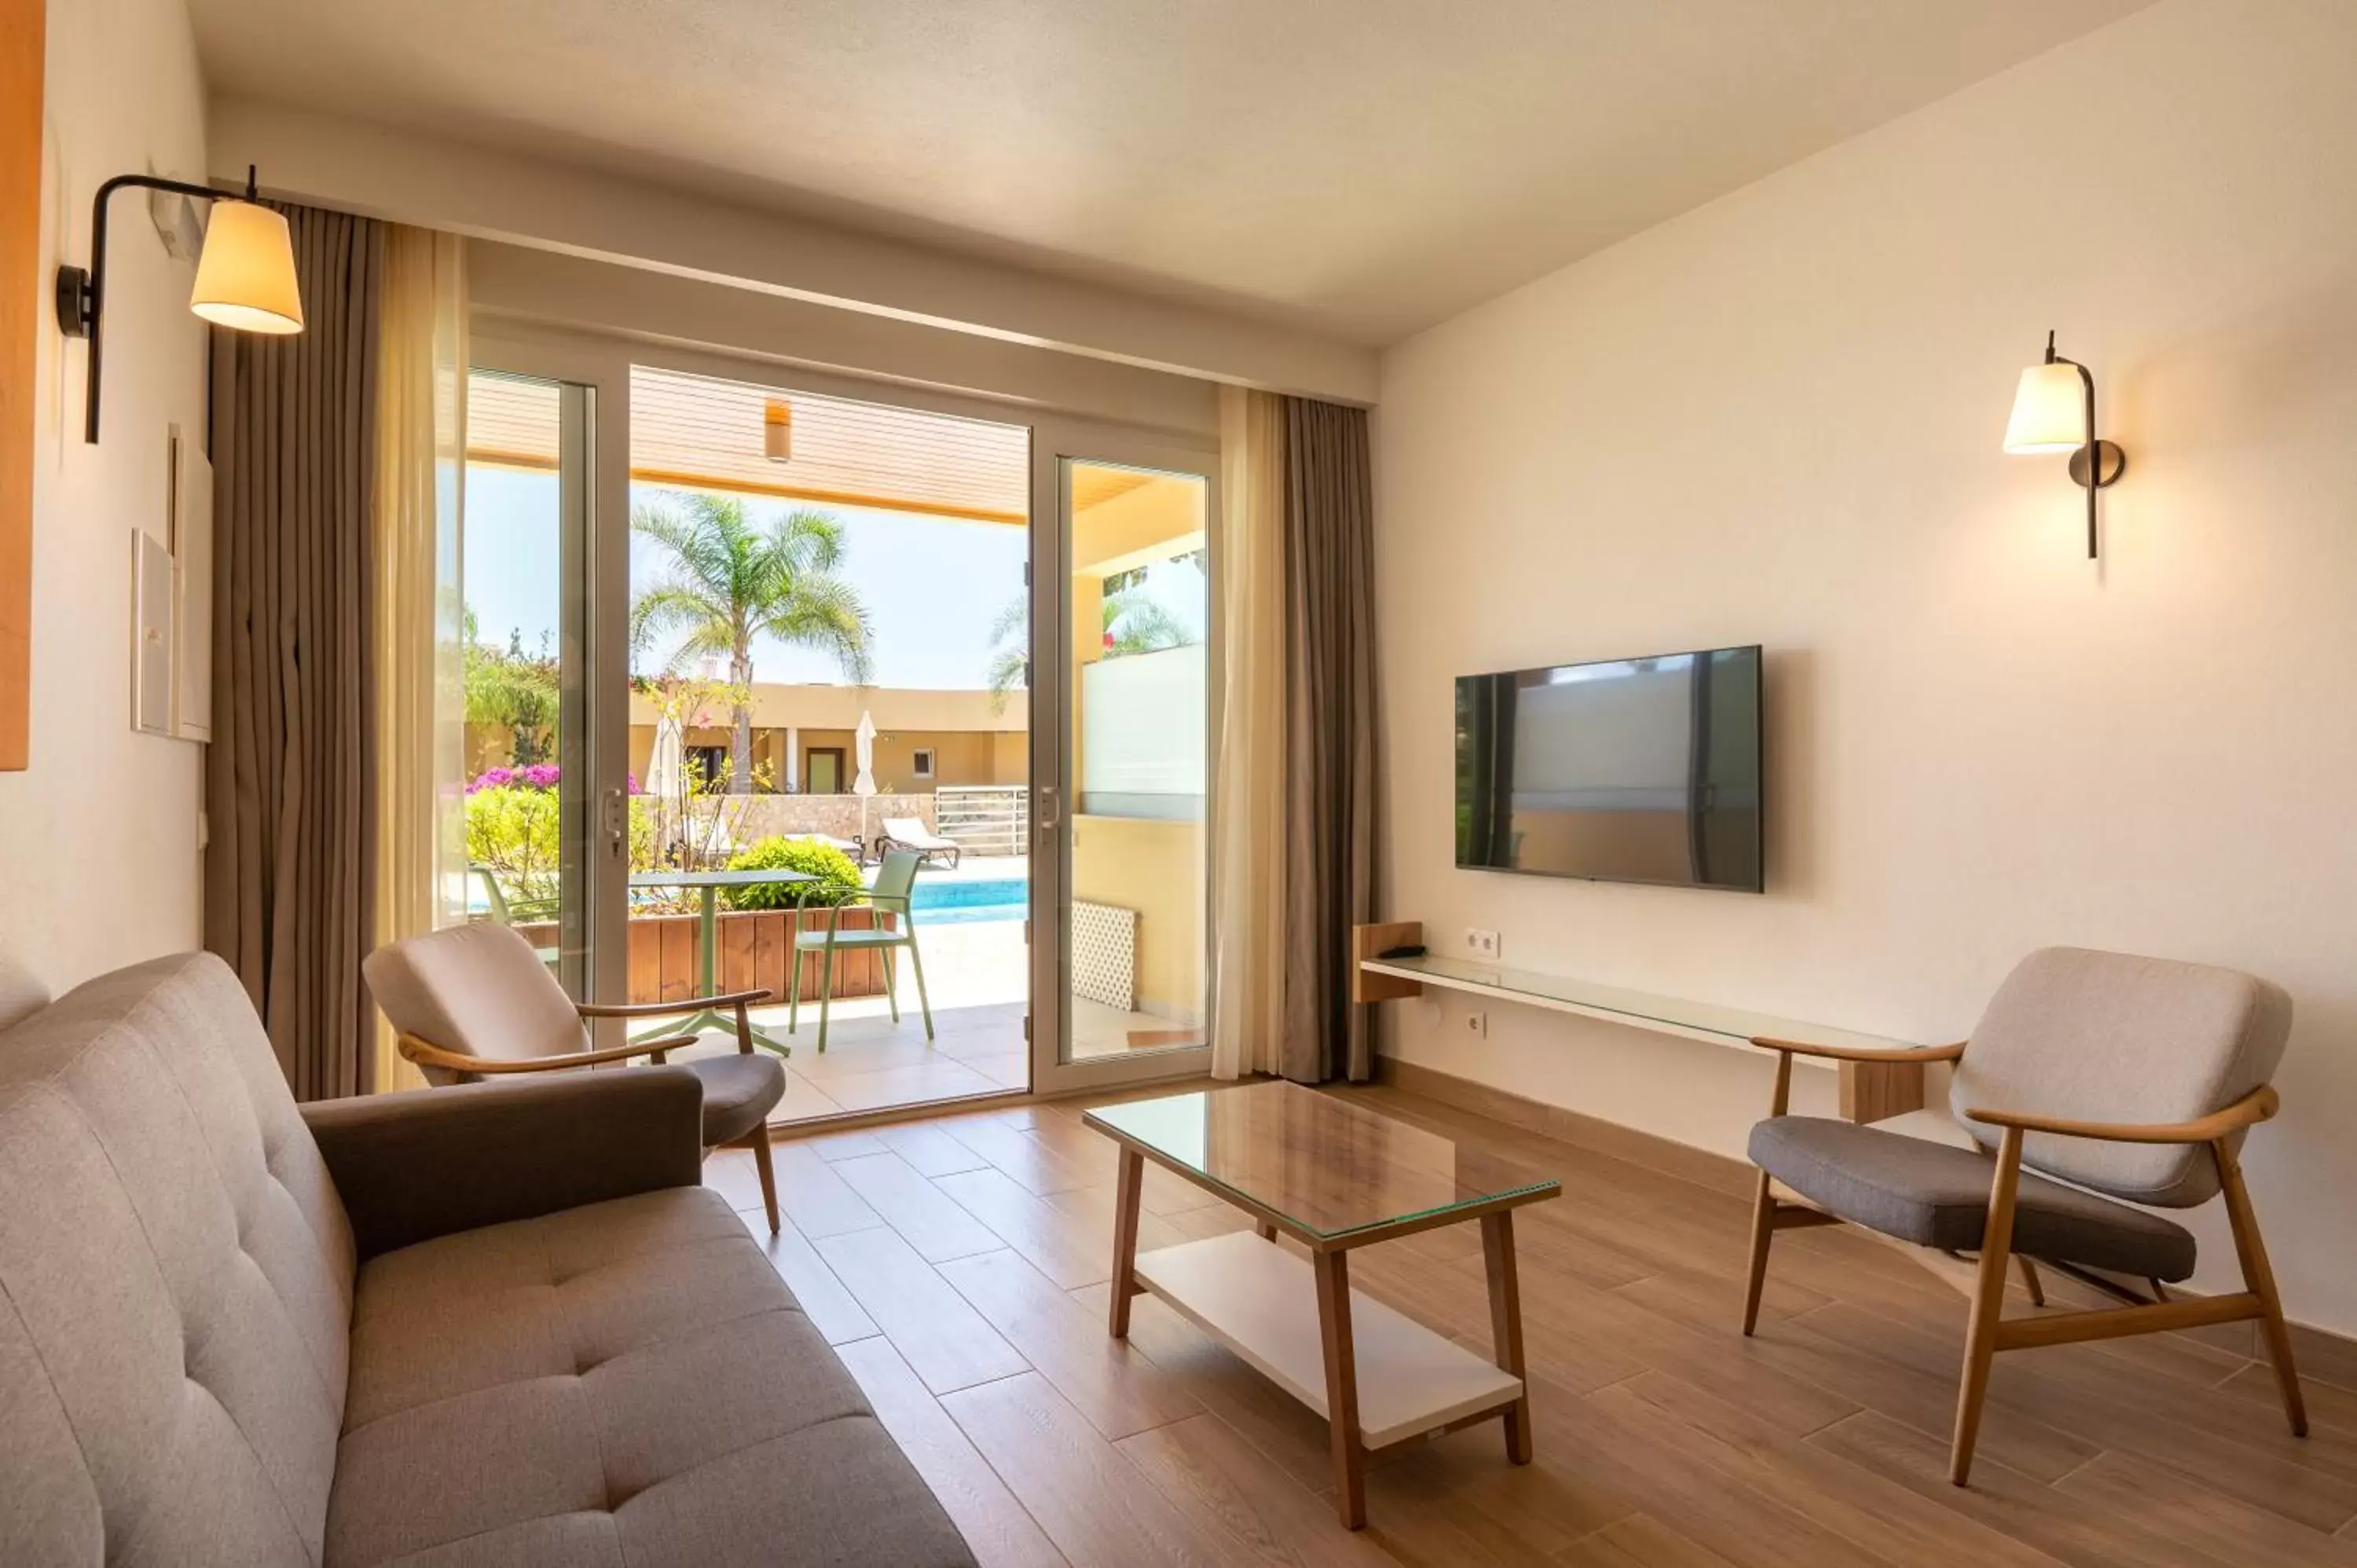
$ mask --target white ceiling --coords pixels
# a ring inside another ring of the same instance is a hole
[[[2145,5],[2150,0],[190,0],[205,69],[214,92],[294,103],[643,177],[974,254],[1244,310],[1363,343],[1386,343]]]

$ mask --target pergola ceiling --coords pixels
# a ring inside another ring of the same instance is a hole
[[[1022,427],[636,366],[630,381],[630,463],[633,480],[829,504],[872,507],[1020,525],[1028,517],[1028,431]],[[557,395],[550,383],[479,374],[469,379],[468,458],[469,462],[553,471],[557,462]],[[791,408],[791,457],[774,461],[765,454],[764,411],[774,401]]]

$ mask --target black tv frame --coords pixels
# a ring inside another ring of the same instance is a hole
[[[1759,874],[1756,885],[1744,885],[1677,879],[1602,875],[1499,865],[1460,859],[1453,817],[1463,801],[1456,779],[1458,748],[1452,737],[1452,863],[1456,869],[1557,881],[1663,887],[1705,892],[1766,893],[1770,867],[1767,851],[1769,742],[1766,716],[1767,659],[1763,643],[1749,643],[1652,652],[1647,654],[1566,660],[1552,664],[1458,675],[1452,682],[1452,729],[1458,706],[1455,695],[1465,682],[1592,665],[1630,663],[1749,650],[1755,656],[1760,672],[1753,694],[1753,725],[1759,739],[1759,805],[1755,815],[1753,853]]]

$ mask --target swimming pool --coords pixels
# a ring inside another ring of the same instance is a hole
[[[919,926],[1024,919],[1028,914],[1028,878],[1022,877],[957,879],[943,877],[931,880],[920,875],[912,892],[912,909],[920,914]]]

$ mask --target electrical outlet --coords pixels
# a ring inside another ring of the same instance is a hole
[[[1469,1011],[1465,1016],[1465,1026],[1468,1033],[1476,1038],[1487,1039],[1488,1033],[1486,1011],[1476,1008]]]
[[[1466,934],[1466,944],[1468,951],[1476,958],[1496,961],[1501,957],[1501,939],[1498,931],[1469,928]]]

